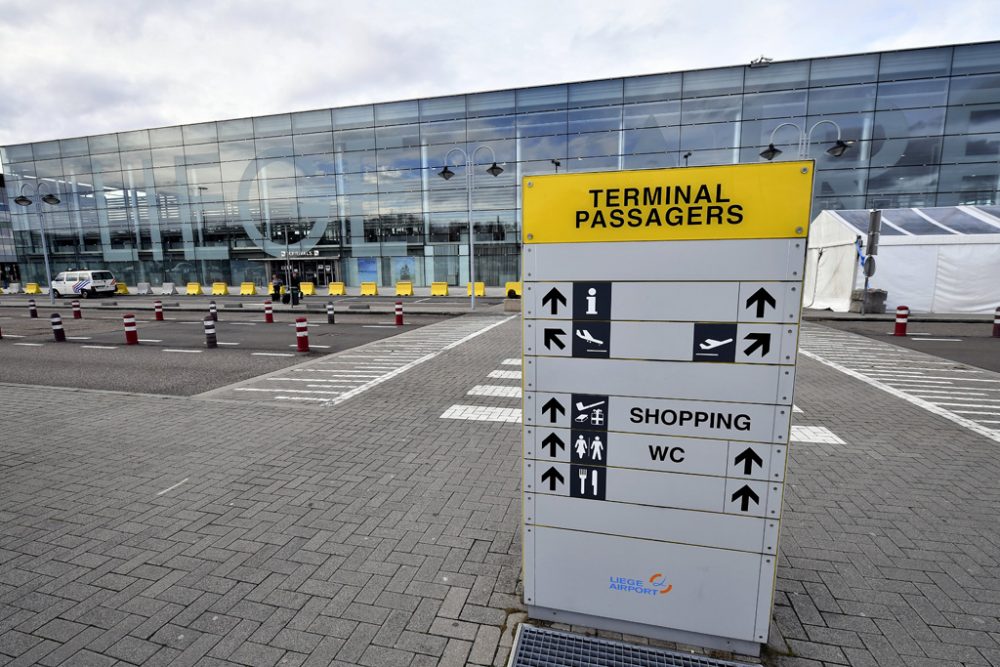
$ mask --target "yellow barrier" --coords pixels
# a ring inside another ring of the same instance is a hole
[[[485,296],[485,282],[476,282],[475,286],[476,291],[475,296]],[[468,282],[467,287],[467,296],[472,296],[472,284]]]
[[[508,298],[513,298],[515,297],[520,298],[522,295],[522,289],[521,282],[517,281],[510,281],[505,283],[505,293]]]
[[[299,288],[302,296],[316,296],[315,286],[314,282],[300,282]]]
[[[116,289],[115,293],[118,295],[129,295],[129,290],[128,285],[122,282],[118,282],[116,285]]]
[[[378,291],[377,284],[374,282],[362,282],[360,285],[360,296],[378,296]]]
[[[447,282],[431,282],[431,296],[442,296],[447,297],[449,294],[449,286]]]
[[[412,281],[400,281],[396,283],[395,290],[395,296],[413,296],[413,288]]]
[[[27,283],[25,287],[25,294],[34,295],[38,295],[42,294],[42,292],[38,284],[39,283]]]
[[[268,294],[273,296],[274,292],[274,287],[272,282],[270,285],[269,283],[269,289]],[[279,290],[279,295],[281,295],[285,294],[285,287],[286,286],[282,285]]]
[[[186,295],[199,295],[203,294],[200,283],[196,282],[189,282],[186,286]]]
[[[212,282],[212,288],[211,295],[216,296],[228,296],[228,285],[224,282]]]
[[[346,296],[346,291],[345,286],[343,282],[331,282],[328,286],[328,296]]]
[[[240,295],[247,295],[252,296],[256,295],[256,285],[252,282],[242,282],[240,285]]]

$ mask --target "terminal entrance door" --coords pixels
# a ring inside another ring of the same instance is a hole
[[[287,263],[283,260],[274,260],[270,262],[269,275],[277,273],[283,282],[287,281],[287,277],[293,271],[298,271],[300,281],[311,281],[318,287],[325,287],[331,282],[339,281],[338,260],[331,258],[310,258],[306,259],[290,258]]]

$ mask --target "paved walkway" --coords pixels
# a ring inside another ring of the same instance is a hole
[[[518,320],[504,322],[326,408],[310,407],[313,402],[239,402],[0,385],[0,665],[124,664],[219,665],[504,665],[520,610]],[[994,440],[899,394],[824,364],[828,329],[807,325],[796,396],[797,442],[791,449],[772,644],[764,663],[789,667],[832,665],[1000,665],[1000,472]],[[923,354],[893,349],[923,364]],[[866,339],[845,335],[842,348]],[[482,329],[500,319],[475,318]]]

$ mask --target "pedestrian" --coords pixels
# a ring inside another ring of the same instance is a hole
[[[271,281],[273,292],[273,299],[280,302],[281,296],[281,291],[282,281],[277,273],[273,273]]]

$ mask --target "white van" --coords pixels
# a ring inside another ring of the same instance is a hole
[[[84,298],[96,297],[103,295],[113,295],[116,291],[117,282],[112,273],[105,270],[69,270],[58,274],[52,282],[51,288],[55,297],[66,295],[78,295]]]

